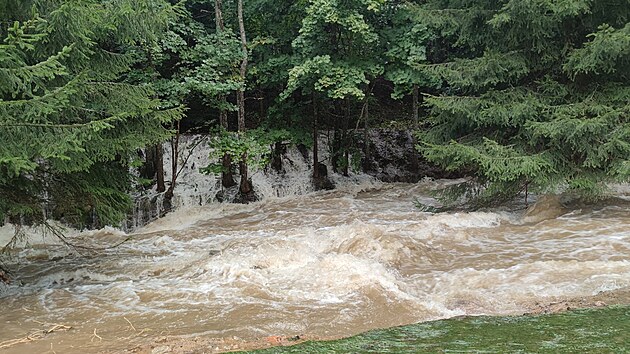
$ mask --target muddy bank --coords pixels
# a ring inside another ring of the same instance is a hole
[[[567,299],[559,299],[545,302],[543,301],[533,304],[528,311],[523,314],[527,315],[548,314],[565,312],[577,309],[594,308],[617,305],[630,305],[630,288],[624,288],[611,291],[606,291],[590,297],[579,297]]]
[[[299,344],[308,341],[314,341],[333,340],[343,338],[343,336],[316,336],[305,334],[288,334],[247,340],[236,337],[228,338],[211,338],[203,336],[161,336],[153,338],[147,337],[147,343],[134,346],[123,351],[109,352],[105,351],[105,353],[163,354],[168,353],[182,354],[187,353],[220,353],[244,351]],[[600,308],[616,305],[630,305],[630,287],[611,291],[605,291],[593,296],[585,297],[549,299],[539,301],[525,306],[528,310],[521,315],[526,316],[530,315],[555,314],[579,309]]]

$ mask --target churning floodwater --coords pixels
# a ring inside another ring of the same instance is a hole
[[[15,282],[0,289],[0,342],[25,336],[31,330],[53,324],[72,326],[71,330],[52,333],[43,339],[5,349],[7,353],[41,352],[76,353],[123,350],[164,335],[202,335],[207,337],[251,339],[275,335],[347,336],[368,330],[463,315],[492,315],[523,314],[537,303],[573,297],[583,297],[630,286],[630,201],[622,196],[594,206],[573,205],[566,210],[555,204],[543,205],[525,218],[523,210],[504,209],[480,212],[425,213],[413,206],[416,198],[428,200],[431,192],[449,181],[423,181],[417,184],[370,185],[282,198],[271,198],[249,205],[216,204],[183,208],[132,233],[132,238],[119,247],[95,253],[80,252],[54,242],[38,242],[15,253],[12,268],[18,276]],[[73,242],[98,247],[116,244],[129,236],[121,231],[106,229],[71,236]]]

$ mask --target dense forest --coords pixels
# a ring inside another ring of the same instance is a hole
[[[175,150],[180,133],[210,133],[217,161],[203,170],[221,176],[223,187],[239,186],[241,202],[254,199],[248,172],[267,164],[275,142],[289,141],[313,148],[312,177],[317,186],[325,185],[317,148],[319,130],[334,131],[331,157],[334,170],[344,175],[370,153],[369,144],[360,148],[356,141],[369,130],[381,127],[413,131],[417,148],[424,158],[447,171],[473,177],[454,192],[467,195],[474,206],[512,198],[520,193],[567,191],[588,199],[602,195],[608,182],[627,182],[630,177],[630,1],[626,0],[399,0],[309,0],[287,1],[253,0],[0,0],[0,221],[35,223],[62,216],[73,221],[97,217],[97,225],[116,224],[124,219],[131,204],[132,166],[147,171],[138,182],[156,184],[157,190],[172,196],[174,184],[164,182],[163,165],[161,160],[163,143],[171,140]]]

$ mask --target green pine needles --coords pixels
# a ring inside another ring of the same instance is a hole
[[[137,53],[155,41],[173,15],[171,6],[164,2],[155,0],[75,1],[24,1],[2,0],[0,6],[0,120],[0,220],[40,222],[51,216],[81,225],[101,225],[120,222],[131,203],[126,192],[130,185],[126,164],[138,148],[163,140],[171,134],[164,125],[182,116],[182,108],[165,109],[148,86],[128,83],[124,78],[136,62]]]
[[[426,158],[449,171],[473,177],[470,182],[446,192],[458,201],[463,194],[475,206],[498,203],[524,192],[538,193],[568,191],[589,199],[601,196],[609,182],[630,180],[630,0],[404,0],[311,0],[299,2],[245,1],[244,20],[249,40],[245,49],[236,32],[238,1],[115,0],[0,0],[0,220],[39,222],[48,217],[97,226],[122,220],[130,203],[128,165],[138,149],[164,142],[171,134],[172,123],[185,115],[180,105],[189,105],[183,131],[224,131],[211,139],[223,161],[206,172],[222,172],[229,185],[230,155],[256,157],[262,166],[268,155],[270,140],[263,136],[275,130],[299,131],[317,149],[317,136],[324,130],[333,131],[331,158],[334,169],[348,174],[349,156],[359,157],[355,133],[392,120],[413,122],[403,126],[419,131],[415,143]],[[246,105],[248,136],[224,133],[235,128],[235,101]],[[361,153],[366,162],[371,151],[367,144]],[[320,156],[314,153],[312,166],[319,166]],[[241,68],[245,54],[248,66]]]
[[[413,8],[417,16],[425,19],[427,28],[434,35],[427,50],[428,63],[418,63],[415,68],[429,79],[427,89],[435,94],[425,96],[429,129],[420,135],[420,149],[428,159],[451,171],[459,171],[475,176],[476,185],[484,187],[472,199],[491,203],[507,195],[514,195],[526,190],[538,192],[573,191],[581,197],[594,198],[602,195],[608,181],[628,182],[630,175],[630,2],[624,0],[612,1],[580,0],[439,1],[435,0]]]

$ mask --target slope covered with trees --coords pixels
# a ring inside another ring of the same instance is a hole
[[[156,40],[174,14],[170,5],[159,1],[120,1],[103,2],[83,1],[3,1],[0,13],[0,126],[0,219],[7,217],[13,221],[41,221],[48,217],[62,218],[69,222],[101,225],[118,221],[124,216],[129,202],[128,191],[130,182],[126,167],[137,149],[163,140],[170,135],[164,124],[179,118],[183,112],[180,107],[168,108],[156,99],[149,85],[133,83],[124,76],[137,61],[138,53]]]
[[[426,23],[428,31],[434,35],[428,63],[416,66],[420,71],[437,82],[435,94],[426,96],[429,128],[423,133],[421,148],[426,157],[448,169],[465,171],[475,176],[475,184],[484,188],[475,195],[480,203],[511,197],[517,192],[531,190],[543,192],[567,188],[585,197],[597,196],[605,186],[603,182],[612,180],[627,181],[630,152],[630,70],[629,3],[625,1],[577,1],[431,1],[413,8]]]
[[[530,0],[526,1],[446,0],[391,1],[381,0],[322,0],[276,1],[263,0],[107,1],[0,1],[0,163],[0,218],[39,220],[49,217],[83,220],[97,214],[99,224],[120,221],[129,205],[127,166],[137,159],[137,149],[151,147],[157,157],[162,142],[176,132],[204,132],[211,135],[217,162],[204,170],[222,175],[223,186],[235,185],[234,174],[267,161],[275,142],[289,140],[316,148],[319,132],[331,131],[331,164],[338,173],[347,174],[371,153],[369,144],[360,145],[368,130],[386,125],[416,132],[416,143],[425,158],[448,170],[473,177],[459,192],[473,197],[473,206],[512,197],[519,193],[570,190],[587,197],[599,196],[608,181],[628,181],[630,174],[630,3],[626,0]],[[311,164],[316,185],[320,179],[320,157],[314,152]],[[250,188],[246,174],[240,185],[242,194]],[[157,173],[158,190],[166,190]]]

